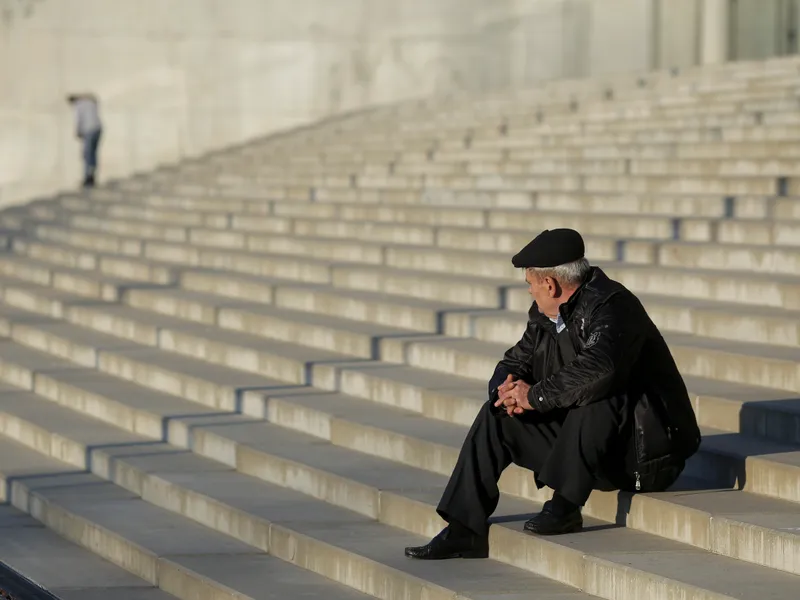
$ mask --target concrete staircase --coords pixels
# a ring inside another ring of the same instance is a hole
[[[68,540],[136,577],[130,598],[380,598],[386,600],[490,599],[607,600],[790,600],[800,597],[800,61],[791,59],[604,82],[560,82],[505,97],[436,99],[344,117],[141,176],[86,194],[67,194],[0,213],[9,251],[0,256],[0,468],[3,500]],[[509,258],[541,229],[572,226],[586,234],[589,257],[638,294],[667,338],[688,384],[706,439],[674,490],[659,494],[594,493],[584,510],[588,531],[554,538],[527,537],[520,525],[549,495],[535,487],[530,472],[511,466],[500,481],[503,497],[491,535],[491,560],[428,563],[405,560],[403,546],[423,542],[443,526],[434,509],[497,360],[522,334],[530,299]]]

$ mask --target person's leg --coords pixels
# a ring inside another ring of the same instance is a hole
[[[98,130],[93,136],[92,149],[92,156],[93,172],[92,174],[93,182],[96,178],[99,165],[99,147],[102,136],[102,130]]]
[[[95,182],[95,177],[97,166],[97,153],[101,134],[100,130],[89,134],[84,137],[84,162],[85,166],[84,179],[84,186],[93,186]]]
[[[480,558],[488,556],[488,518],[495,510],[499,497],[497,483],[503,471],[512,461],[535,471],[544,463],[557,435],[559,427],[557,414],[545,415],[530,413],[520,416],[510,417],[487,401],[477,416],[464,442],[456,465],[436,511],[449,525],[426,545],[406,548],[406,556],[419,559],[468,558]]]
[[[625,476],[625,459],[631,432],[631,417],[626,397],[614,397],[581,407],[570,409],[563,423],[558,438],[539,475],[539,480],[552,489],[561,497],[577,508],[585,503],[593,489],[618,489]]]
[[[512,417],[486,403],[477,416],[464,442],[456,465],[437,508],[437,513],[448,523],[456,521],[478,534],[485,535],[488,531],[488,517],[495,511],[499,498],[498,481],[505,468],[512,462],[535,471],[542,468],[556,440],[560,426],[558,415],[543,415],[534,413]]]

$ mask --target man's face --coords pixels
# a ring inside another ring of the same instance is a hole
[[[555,283],[552,278],[546,277],[540,278],[532,272],[526,270],[525,279],[529,287],[529,293],[533,299],[537,304],[539,311],[550,318],[557,318],[559,311],[559,303],[555,298],[557,288]]]

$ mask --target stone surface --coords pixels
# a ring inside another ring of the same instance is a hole
[[[800,573],[797,513],[800,447],[799,265],[797,62],[794,58],[631,76],[610,74],[616,64],[675,58],[671,65],[713,62],[722,35],[682,0],[665,5],[616,0],[578,27],[558,3],[540,3],[514,31],[514,44],[490,56],[532,57],[588,27],[564,68],[576,72],[603,71],[605,78],[554,82],[494,97],[466,94],[377,108],[153,171],[99,189],[38,200],[0,213],[0,444],[1,498],[64,537],[140,577],[143,597],[224,598],[331,596],[415,600],[522,597],[717,600],[793,597]],[[486,381],[503,352],[521,336],[532,299],[509,257],[541,229],[567,225],[583,230],[589,258],[636,293],[663,334],[683,372],[705,441],[673,489],[659,494],[593,493],[584,509],[586,532],[552,539],[525,536],[519,526],[552,492],[535,488],[530,472],[511,465],[500,480],[502,499],[492,531],[492,560],[430,564],[405,560],[400,549],[435,534],[444,525],[434,509],[466,432],[486,398]],[[744,22],[771,39],[764,24],[781,22],[776,13],[738,5],[734,52],[759,55],[766,46],[746,38]],[[532,58],[492,67],[482,90],[510,77],[526,79],[549,72],[544,60]],[[447,25],[463,33],[482,22],[498,44],[505,36],[500,5]],[[655,44],[647,43],[649,29],[622,27],[619,17],[666,26]],[[83,591],[54,562],[51,575],[70,598]],[[228,138],[214,116],[203,133],[221,144]],[[711,46],[685,32],[701,30],[718,36]],[[99,11],[85,26],[111,32]],[[249,90],[225,102],[234,116]],[[399,26],[412,17],[401,10],[384,23]],[[429,18],[430,40],[447,33]],[[172,65],[189,55],[184,40]],[[87,578],[86,598],[101,593]],[[223,98],[199,94],[212,107]],[[229,39],[237,28],[222,18]],[[548,35],[532,35],[549,22]]]
[[[91,552],[66,541],[23,512],[5,504],[0,507],[0,553],[7,564],[30,579],[64,600],[83,598],[99,599],[111,597],[129,600],[165,600],[173,597],[116,566],[101,559]]]

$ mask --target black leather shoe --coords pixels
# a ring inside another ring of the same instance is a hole
[[[563,515],[558,515],[554,513],[551,507],[546,504],[539,514],[527,521],[524,525],[525,532],[541,535],[556,535],[576,532],[582,529],[583,522],[580,510],[571,511]]]
[[[424,560],[438,560],[455,558],[476,559],[488,557],[488,536],[480,536],[476,534],[454,535],[449,525],[437,535],[427,545],[416,547],[406,547],[404,556]]]

